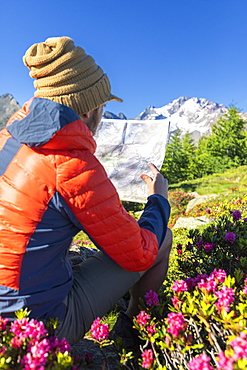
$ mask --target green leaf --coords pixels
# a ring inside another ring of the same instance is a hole
[[[27,309],[29,308],[24,308],[26,309],[21,309],[17,311],[15,311],[15,315],[17,319],[23,319],[24,317],[28,317],[30,314],[32,312]]]

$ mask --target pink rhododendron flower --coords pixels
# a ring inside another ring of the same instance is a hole
[[[156,327],[154,323],[153,325],[149,325],[146,327],[147,333],[148,331],[148,336],[152,337],[151,336],[155,333],[156,333]]]
[[[234,204],[241,204],[242,202],[241,198],[240,200],[239,200],[235,202],[231,202]]]
[[[47,335],[47,330],[46,330],[43,322],[41,321],[37,321],[33,319],[29,321],[29,319],[25,317],[22,319],[18,319],[14,321],[11,325],[10,332],[11,332],[16,336],[18,336],[24,338],[32,338],[36,339]]]
[[[221,352],[218,354],[216,368],[220,370],[233,370],[233,364],[231,360],[225,356],[225,352]]]
[[[136,317],[136,322],[141,326],[143,326],[147,324],[149,319],[150,319],[150,315],[148,314],[144,311],[140,311],[140,312]]]
[[[241,219],[242,215],[240,211],[239,210],[235,210],[232,214],[233,220],[235,221],[239,221],[237,220]]]
[[[228,312],[230,311],[230,304],[233,303],[234,299],[234,289],[230,288],[227,288],[224,284],[222,287],[220,291],[215,292],[215,294],[218,299],[216,303],[215,304],[217,307],[219,312],[223,309],[225,309],[227,313]]]
[[[211,279],[208,278],[207,281],[204,281],[203,279],[198,283],[198,287],[201,289],[204,289],[209,292],[214,292],[216,290],[217,286],[217,282],[215,280]]]
[[[176,313],[172,312],[168,314],[167,319],[168,326],[167,328],[167,332],[168,332],[174,337],[175,337],[179,336],[180,332],[184,330],[186,327],[186,322],[182,313]]]
[[[189,369],[190,370],[213,370],[213,368],[210,364],[210,363],[211,358],[204,353],[200,355],[191,360],[188,365]]]
[[[204,289],[208,291],[209,292],[213,292],[216,290],[219,283],[223,283],[225,280],[227,275],[225,271],[220,269],[218,270],[215,269],[210,275],[210,276],[203,278],[198,282],[198,286],[200,289]]]
[[[158,306],[159,304],[159,300],[158,295],[155,291],[151,290],[150,291],[146,293],[144,297],[146,301],[147,306],[151,306],[150,307],[154,305]]]
[[[141,355],[143,359],[141,366],[146,369],[150,369],[152,367],[154,359],[153,351],[150,349],[146,349]]]
[[[226,357],[224,351],[220,352],[217,358],[217,361],[216,368],[220,370],[232,370],[234,369],[232,360],[231,359]]]
[[[0,347],[0,356],[4,356],[4,355],[7,350],[8,349],[4,346],[2,347]]]
[[[39,342],[37,340],[29,349],[29,351],[23,358],[21,362],[24,367],[24,369],[28,370],[45,369],[45,365],[51,348],[50,347],[49,340],[46,338]]]
[[[217,369],[224,370],[232,370],[236,367],[234,367],[234,363],[239,360],[244,358],[245,360],[247,357],[247,346],[246,333],[242,332],[229,343],[232,348],[234,352],[232,356],[230,352],[223,352],[219,353],[217,360]]]
[[[217,280],[221,283],[223,283],[225,280],[227,276],[226,272],[225,271],[221,269],[217,270],[216,269],[211,273],[210,277],[211,277]]]
[[[2,340],[0,344],[0,357],[4,357],[6,359],[10,359],[12,364],[16,365],[15,368],[27,370],[44,370],[47,368],[64,368],[64,366],[59,362],[58,353],[70,352],[70,346],[64,337],[61,341],[56,337],[49,337],[43,322],[32,319],[29,322],[29,318],[25,317],[21,319],[17,319],[11,323],[10,327],[6,327],[7,335],[4,330],[1,334]],[[8,320],[0,318],[2,328],[4,328]],[[70,370],[78,370],[77,366],[72,366]],[[49,358],[49,364],[46,362]]]
[[[226,232],[225,239],[225,240],[230,242],[233,243],[236,239],[236,235],[234,233],[230,232],[228,232],[227,234]]]
[[[180,280],[176,280],[171,288],[172,288],[173,291],[176,292],[188,291],[188,287],[187,283],[183,280],[182,279]]]
[[[235,361],[242,358],[247,358],[247,346],[246,333],[242,332],[238,336],[231,341],[230,344],[232,347],[234,351],[234,353],[233,360]]]
[[[210,243],[209,244],[205,244],[204,246],[204,250],[207,252],[209,252],[216,246],[214,244]]]
[[[109,328],[108,324],[103,324],[100,322],[100,318],[98,316],[97,320],[96,318],[91,326],[91,327],[90,331],[93,338],[99,341],[105,340],[108,339],[109,333]]]
[[[6,330],[7,324],[9,320],[7,319],[9,318],[2,318],[0,315],[0,331],[2,331]]]
[[[177,309],[178,309],[180,305],[182,302],[183,301],[180,301],[178,297],[175,296],[171,298],[173,306]]]
[[[196,284],[197,285],[200,281],[204,280],[205,281],[209,276],[205,274],[201,274],[197,275],[194,279],[194,280]]]
[[[14,348],[19,349],[17,348],[21,348],[25,340],[25,338],[21,337],[16,337],[15,335],[15,337],[11,339],[10,343],[13,347]]]

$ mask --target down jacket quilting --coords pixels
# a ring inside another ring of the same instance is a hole
[[[67,253],[73,237],[81,230],[87,233],[96,246],[105,252],[124,269],[132,271],[143,271],[150,267],[165,236],[170,209],[167,200],[159,195],[153,195],[149,198],[143,214],[138,223],[123,208],[115,188],[107,176],[105,170],[94,155],[96,145],[91,132],[72,109],[49,100],[38,98],[33,98],[14,114],[0,134],[0,309],[0,315],[12,318],[16,310],[25,307],[31,309],[31,317],[41,317],[48,315],[63,316],[61,303],[71,288],[73,281],[73,275]]]

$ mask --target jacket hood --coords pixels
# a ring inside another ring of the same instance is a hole
[[[91,153],[95,152],[96,144],[91,132],[86,125],[72,109],[66,106],[50,100],[41,98],[32,98],[28,103],[24,104],[23,108],[16,112],[9,120],[6,128],[11,135],[20,143],[25,144],[33,148],[60,149],[68,150],[77,149],[88,149]]]

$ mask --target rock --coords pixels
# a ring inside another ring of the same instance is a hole
[[[214,199],[218,197],[218,195],[216,194],[212,194],[210,195],[201,195],[195,196],[195,198],[190,201],[189,202],[186,209],[186,213],[188,212],[195,207],[195,206],[208,201],[211,199]],[[193,195],[195,194],[197,193],[193,193]]]
[[[96,252],[97,252],[97,250],[93,248],[80,246],[75,244],[72,244],[70,247],[69,254],[68,252],[68,257],[71,261],[73,265],[79,264],[80,263],[84,261]]]
[[[197,217],[198,218],[192,217],[179,217],[176,222],[173,228],[173,229],[177,228],[181,228],[194,229],[207,224],[213,221],[213,220],[204,215],[205,216]]]
[[[14,112],[15,113],[19,108],[20,110],[20,106],[16,101],[11,94],[5,94],[0,96],[0,129],[4,128],[8,120]]]
[[[91,362],[87,365],[86,364],[86,368],[94,369],[107,369],[114,370],[119,368],[119,358],[117,354],[114,349],[113,345],[103,347],[101,351],[98,345],[94,344],[94,341],[88,338],[84,338],[71,347],[71,354],[74,356],[79,356],[85,362],[85,355],[91,354],[92,358]],[[85,368],[83,365],[80,369],[84,369]],[[105,362],[107,358],[107,365]]]
[[[191,192],[187,194],[190,195],[194,197],[199,197],[200,195],[196,192]]]

